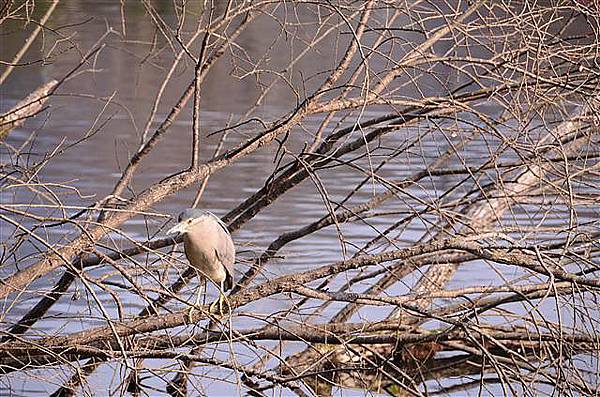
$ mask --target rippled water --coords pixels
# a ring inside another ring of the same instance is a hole
[[[88,205],[110,193],[129,155],[136,147],[155,95],[169,62],[168,57],[159,57],[141,62],[148,46],[138,44],[133,40],[150,41],[154,34],[153,27],[132,12],[128,20],[128,42],[123,42],[114,34],[92,67],[96,69],[69,81],[51,101],[51,110],[12,133],[7,143],[20,146],[35,130],[36,137],[30,148],[32,161],[40,161],[45,154],[57,148],[62,148],[96,128],[96,117],[106,123],[98,133],[84,142],[59,154],[39,175],[43,181],[77,186],[78,192],[63,190],[62,204],[77,206]],[[305,225],[323,216],[327,210],[313,183],[308,181],[258,215],[234,236],[240,258],[253,258],[279,235]],[[275,165],[276,147],[267,147],[212,176],[201,205],[222,216],[263,184]],[[205,85],[201,117],[203,131],[222,129],[231,119],[236,120],[252,105],[258,91],[255,86],[231,77],[229,64],[221,63]],[[171,128],[168,135],[153,154],[145,160],[133,183],[133,189],[137,192],[168,175],[184,168],[189,162],[191,117],[188,110]],[[341,254],[341,244],[335,229],[330,228],[284,247],[283,258],[270,264],[262,277],[267,278],[337,260]],[[51,24],[57,27],[70,23],[86,22],[76,40],[84,52],[105,32],[107,22],[116,29],[120,22],[119,9],[116,2],[74,2],[60,5]],[[104,323],[98,312],[90,307],[85,289],[79,283],[70,289],[71,298],[64,297],[35,328],[49,335],[76,331]],[[1,88],[1,111],[8,109],[30,91],[50,79],[62,76],[76,64],[77,58],[72,50],[48,65],[36,65],[16,70]],[[330,198],[335,201],[344,198],[364,175],[350,168],[341,167],[319,174]],[[17,395],[42,395],[56,387],[46,383],[38,383],[28,374],[15,373],[1,383],[0,393],[10,390]],[[383,230],[394,221],[394,213],[366,225],[360,222],[347,223],[341,227],[346,240],[359,246],[374,237],[373,226]],[[491,269],[475,273],[467,266],[458,273],[449,288],[470,284],[488,285],[498,281],[500,277]],[[385,167],[381,174],[390,178],[401,179],[424,167],[414,157],[400,156]],[[411,194],[428,201],[461,179],[456,175],[436,179],[435,185],[427,181],[411,189]],[[282,90],[275,90],[260,107],[259,113],[266,117],[286,111],[294,99]],[[90,391],[118,387],[120,368],[106,365],[89,380]],[[180,193],[157,205],[153,211],[173,216],[192,202],[195,192],[191,189]],[[136,217],[122,227],[129,238],[140,241],[148,239],[161,225],[157,220],[149,224]],[[188,80],[189,74],[181,74],[167,91],[153,125],[162,120]],[[427,138],[415,149],[431,160],[447,149],[448,141]],[[5,314],[12,322],[24,314],[40,296],[36,293],[22,298],[12,307],[5,306]],[[490,142],[476,142],[463,150],[462,157],[476,162],[489,155]],[[75,230],[68,227],[48,229],[46,238],[59,244],[76,236]],[[417,134],[418,130],[407,129],[385,139],[382,144],[399,147]],[[235,389],[235,384],[228,388],[221,382],[206,382],[209,395],[227,395]],[[415,221],[401,237],[405,240],[418,240],[427,227]],[[280,310],[287,307],[284,300],[269,299],[270,307],[247,306],[243,312]],[[254,133],[251,125],[230,135],[225,146],[229,147]],[[359,202],[382,190],[381,186],[368,183],[351,202]],[[144,302],[123,296],[127,313],[134,313],[144,306]],[[217,137],[202,142],[202,158],[207,160],[215,148]],[[2,40],[2,54],[13,54],[20,44],[19,40]],[[49,49],[39,42],[29,51],[28,60],[34,60]],[[102,99],[114,94],[114,103],[103,112],[104,101],[92,98],[76,97],[82,92]],[[383,206],[380,211],[407,211],[400,199]],[[290,137],[289,145],[301,145],[311,137],[297,132]],[[2,203],[26,202],[26,196],[4,194]],[[44,290],[52,287],[47,277],[34,283],[32,289]],[[308,131],[317,130],[320,119],[308,119],[302,126]],[[15,272],[15,263],[4,263],[0,270],[3,276]],[[243,38],[247,45],[268,31],[255,31]],[[11,226],[3,224],[0,236],[3,241],[12,233]],[[101,300],[110,308],[112,302],[110,296],[100,293]],[[105,268],[90,269],[92,276],[105,275]],[[20,254],[35,253],[34,247],[26,246]],[[67,375],[61,374],[56,379],[56,385],[62,384]],[[245,325],[252,322],[241,316],[235,321]],[[555,213],[557,222],[564,225],[562,213]],[[461,135],[450,138],[455,144],[462,140]],[[363,116],[367,118],[379,115],[375,112]],[[398,285],[395,291],[399,292],[406,286]],[[2,152],[4,163],[9,153]],[[352,246],[347,246],[349,256],[353,251]],[[155,263],[156,269],[161,269],[162,263]],[[174,278],[177,272],[173,269],[170,274]]]

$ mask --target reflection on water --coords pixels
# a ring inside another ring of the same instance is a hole
[[[78,190],[63,189],[58,199],[64,206],[87,206],[109,194],[132,152],[137,146],[158,89],[172,60],[168,43],[158,42],[164,49],[159,56],[148,56],[157,32],[135,5],[128,5],[126,41],[117,32],[108,34],[107,45],[85,72],[69,81],[51,101],[51,111],[12,132],[8,142],[18,147],[33,133],[28,162],[39,162],[52,151],[56,157],[38,173],[43,182],[75,186]],[[51,21],[55,27],[84,23],[85,29],[77,29],[78,51],[56,52],[59,56],[48,64],[18,68],[2,87],[1,111],[6,110],[44,81],[64,75],[78,63],[80,52],[85,52],[105,33],[108,25],[118,31],[121,22],[118,1],[95,2],[74,1],[62,3]],[[314,183],[307,181],[282,200],[268,207],[234,236],[241,259],[252,259],[278,236],[318,219],[328,211]],[[201,128],[208,132],[222,129],[254,106],[261,88],[247,79],[237,79],[244,69],[233,58],[218,64],[203,88]],[[276,166],[276,147],[267,147],[212,176],[200,204],[221,216],[265,183],[265,179]],[[428,203],[463,178],[454,174],[432,180],[426,180],[409,190],[410,195],[400,196],[377,210],[390,213],[369,223],[355,222],[342,225],[341,230],[349,255],[377,234],[374,227],[382,231],[402,213],[415,210],[411,196]],[[190,157],[191,114],[188,109],[170,129],[168,136],[145,161],[131,184],[134,193],[186,167]],[[282,257],[270,264],[260,280],[340,259],[342,250],[341,238],[333,227],[287,246],[281,253]],[[105,323],[100,313],[88,303],[91,298],[79,281],[39,325],[38,329],[49,335],[76,331]],[[450,143],[459,144],[463,138],[460,133],[447,140],[428,136],[414,150],[414,156],[395,157],[380,173],[383,177],[400,180],[425,166],[418,158],[432,159],[444,152]],[[335,202],[342,200],[365,175],[349,167],[337,167],[318,174],[329,198]],[[287,110],[297,99],[289,88],[278,86],[262,99],[257,115],[268,122]],[[151,127],[157,127],[189,81],[191,63],[186,59],[165,93]],[[29,373],[12,375],[2,383],[3,390],[11,389],[17,395],[42,395],[55,388],[31,380],[35,378]],[[130,239],[141,241],[151,238],[166,219],[143,220],[140,216],[123,225],[123,230]],[[31,285],[34,294],[26,294],[13,306],[3,308],[10,321],[18,320],[39,298],[39,292],[52,288],[46,278]],[[120,368],[106,365],[91,378],[86,386],[90,391],[118,387]],[[150,284],[160,277],[173,280],[185,265],[170,266],[167,272],[164,264],[151,255],[143,266],[151,266],[152,277],[140,271],[140,282]],[[499,275],[491,269],[474,274],[467,266],[458,273],[450,287],[463,285],[465,281],[485,285],[499,281]],[[191,188],[157,205],[152,211],[173,215],[193,202],[195,191]],[[240,45],[251,53],[274,26],[266,21],[256,24],[240,38]],[[477,165],[497,143],[488,141],[472,143],[460,153],[463,158]],[[310,132],[317,131],[321,118],[311,118],[302,123],[303,131],[294,131],[287,144],[299,147],[311,139]],[[400,147],[420,133],[418,129],[405,129],[379,142],[380,147]],[[45,230],[48,239],[58,245],[73,238],[77,232],[70,224]],[[417,241],[430,225],[416,220],[402,236],[403,241]],[[231,147],[254,133],[252,123],[228,135],[226,146]],[[378,184],[368,183],[350,202],[357,203],[384,189]],[[226,395],[236,388],[234,378],[229,389],[221,382],[206,383],[211,395]],[[273,50],[271,68],[289,61],[288,49],[280,46]],[[215,150],[219,137],[215,136],[202,141],[201,157],[207,160]],[[243,312],[280,310],[286,307],[283,300],[269,299],[270,307],[245,307]],[[38,40],[27,56],[31,62],[49,51],[48,43]],[[21,43],[13,31],[11,40],[2,40],[2,54],[13,54]],[[19,256],[33,255],[20,266],[38,260],[38,246],[23,246]],[[126,314],[135,313],[145,305],[139,298],[126,300]],[[2,202],[27,203],[27,196],[20,192],[16,197],[4,192]],[[387,153],[382,149],[371,158],[366,157],[357,163],[368,169],[372,161]],[[333,64],[334,59],[324,51],[310,62]],[[116,311],[111,296],[98,290],[102,303]],[[308,76],[316,65],[301,61],[296,67]],[[15,264],[7,261],[0,269],[3,276],[15,272]],[[89,269],[89,275],[100,278],[106,276],[107,268]],[[9,225],[3,225],[0,235],[4,241],[13,231]],[[241,316],[234,321],[245,327],[253,323],[248,317]],[[533,219],[514,213],[516,221],[536,223]],[[193,294],[197,286],[193,283],[181,296]],[[407,286],[400,284],[390,292],[402,293]],[[73,147],[68,144],[87,136],[86,141]],[[563,224],[563,214],[553,214],[557,223]],[[168,20],[173,17],[167,7],[162,15]],[[61,385],[67,376],[63,373],[55,382]],[[6,30],[16,29],[17,24],[1,26]],[[68,40],[60,45],[66,49],[70,45]],[[363,116],[367,118],[379,115],[374,112]],[[148,366],[161,364],[148,360]],[[454,193],[460,196],[466,192],[459,190]],[[74,207],[69,213],[78,213]],[[56,272],[54,280],[62,273]]]

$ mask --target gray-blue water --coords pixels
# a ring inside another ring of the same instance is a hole
[[[107,46],[62,87],[49,103],[50,109],[11,133],[0,153],[2,163],[39,164],[52,153],[46,165],[40,168],[36,178],[49,186],[55,196],[42,201],[45,190],[32,191],[5,176],[0,197],[2,206],[56,216],[61,214],[60,206],[71,215],[109,194],[131,154],[137,147],[156,94],[173,59],[169,45],[161,38],[141,6],[129,4],[126,8],[126,37],[121,36],[121,17],[119,3],[74,1],[60,4],[49,23],[62,38],[55,48],[56,35],[49,30],[35,42],[23,61],[33,62],[30,66],[17,68],[0,88],[0,110],[5,111],[42,83],[65,75],[109,28],[114,30],[103,39]],[[285,246],[279,258],[270,263],[255,283],[348,257],[400,217],[439,202],[438,197],[464,177],[455,175],[424,179],[375,211],[384,213],[371,219],[342,224],[339,231],[331,227]],[[341,165],[318,173],[263,211],[234,235],[240,263],[239,273],[278,236],[307,224],[327,214],[326,199],[338,203],[366,176],[362,171]],[[239,53],[232,54],[216,65],[203,87],[201,129],[206,134],[238,121],[256,102],[262,82],[239,78],[245,69]],[[277,145],[268,146],[211,176],[200,205],[222,216],[260,188],[276,166]],[[127,197],[188,166],[190,155],[191,112],[188,106],[135,176]],[[79,280],[35,327],[37,335],[59,335],[107,324],[86,286]],[[378,175],[397,181],[411,175],[474,132],[467,123],[446,121],[437,133],[426,134],[413,148],[388,162]],[[148,210],[156,216],[134,217],[103,242],[106,246],[128,247],[131,243],[161,236],[160,228],[182,209],[191,205],[196,187],[178,193]],[[150,296],[156,296],[152,288],[170,284],[186,268],[181,256],[148,255],[121,262]],[[57,370],[16,372],[0,379],[1,395],[46,395],[71,377],[71,369],[65,366]],[[519,278],[523,273],[509,266],[489,266],[477,261],[462,267],[447,288],[494,285]],[[526,206],[515,207],[504,225],[526,227],[541,224],[563,228],[568,223],[568,206],[555,204],[544,210]],[[198,366],[192,385],[197,394],[226,396],[241,393],[235,373]],[[19,319],[63,273],[58,271],[30,285],[27,292],[2,302],[3,327]],[[356,162],[367,170],[433,126],[427,124],[403,129],[371,145],[369,155]],[[82,393],[92,395],[121,394],[126,367],[112,363],[103,365],[87,380]],[[278,296],[240,309],[232,320],[236,327],[244,328],[264,324],[255,318],[290,308],[288,296]],[[296,99],[284,85],[278,83],[252,115],[270,121],[287,113]],[[149,132],[153,131],[189,82],[193,67],[187,59],[178,69],[163,96]],[[259,56],[277,30],[272,21],[262,20],[240,37],[238,45],[252,57]],[[0,272],[3,277],[41,258],[42,244],[27,242],[1,264]],[[477,165],[494,153],[499,141],[477,139],[457,151],[467,164]],[[19,21],[2,24],[2,60],[6,60],[19,49],[25,34]],[[330,40],[326,40],[319,51],[295,65],[295,72],[309,75],[323,65],[334,66]],[[226,343],[206,349],[203,354],[250,364],[260,353],[237,344],[233,353]],[[411,222],[401,233],[390,236],[399,248],[421,238],[436,218],[426,217]],[[146,360],[142,366],[155,374],[142,381],[151,395],[164,388],[164,380],[172,377],[161,360]],[[321,117],[311,117],[292,133],[286,145],[293,150],[302,146],[320,126]],[[66,225],[36,231],[57,248],[79,235],[76,228]],[[114,286],[127,316],[140,311],[145,301]],[[258,125],[251,123],[230,133],[224,145],[227,149],[256,133]],[[348,203],[358,204],[385,190],[381,183],[371,180]],[[96,280],[123,281],[115,269],[105,266],[86,270]],[[276,41],[268,66],[286,65],[290,55],[282,42]],[[113,298],[97,286],[90,286],[112,317],[118,315]],[[590,205],[578,208],[578,224],[598,219],[598,209]],[[216,148],[219,136],[202,139],[201,160],[208,160]],[[541,302],[539,315],[555,320],[558,312],[553,302]],[[4,221],[0,230],[0,241],[14,243],[14,228]],[[419,274],[412,275],[386,293],[404,293]],[[473,185],[458,188],[444,202],[463,196]],[[360,314],[382,319],[388,311],[370,309]],[[181,293],[182,299],[194,299],[195,282]],[[362,121],[385,113],[376,109],[361,115]],[[369,394],[362,390],[339,390],[345,396]],[[518,159],[508,150],[500,155],[503,162]],[[32,209],[30,204],[53,201],[52,206]],[[160,13],[168,21],[174,20],[169,6]],[[524,239],[532,237],[523,229],[513,234]],[[338,304],[330,306],[323,318],[342,307]],[[346,126],[358,120],[356,116],[339,122]],[[286,352],[298,351],[300,344],[289,344]],[[499,114],[493,104],[488,104],[488,114]],[[563,321],[573,316],[565,307]],[[72,148],[68,146],[82,137],[87,138]],[[13,152],[22,145],[20,157],[16,158]],[[209,287],[209,299],[214,298],[214,289]],[[446,165],[459,168],[457,160]],[[491,173],[483,184],[495,179]],[[546,236],[549,240],[556,236],[550,231]],[[173,309],[180,309],[182,305],[171,303]],[[35,62],[46,55],[44,63]]]

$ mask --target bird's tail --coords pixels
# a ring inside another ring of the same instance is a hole
[[[226,291],[233,288],[234,282],[234,280],[232,276],[229,272],[226,272],[226,277],[223,285],[224,291]]]

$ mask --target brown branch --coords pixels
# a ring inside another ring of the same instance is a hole
[[[9,134],[11,130],[20,126],[27,119],[36,115],[44,109],[44,105],[58,84],[58,80],[52,80],[47,83],[39,87],[16,105],[8,112],[0,116],[0,142]]]

